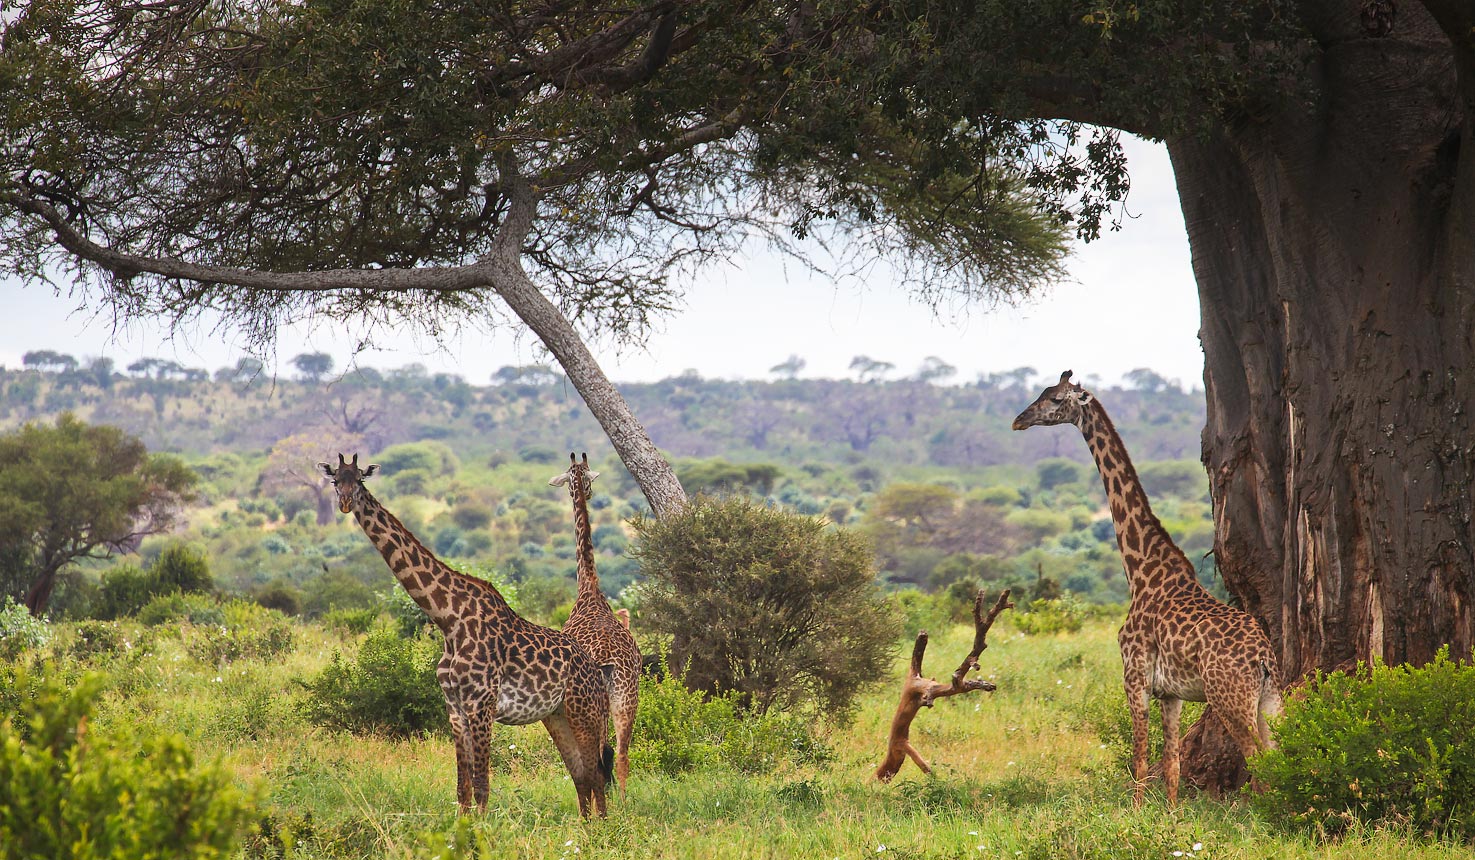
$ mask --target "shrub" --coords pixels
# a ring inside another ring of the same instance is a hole
[[[347,634],[359,634],[366,633],[378,618],[380,613],[377,609],[368,608],[364,609],[337,609],[329,611],[322,616],[321,621],[325,627]]]
[[[137,621],[146,626],[153,626],[176,621],[186,621],[196,625],[210,625],[223,626],[225,622],[224,614],[216,600],[205,595],[195,594],[186,595],[179,592],[172,592],[154,598],[137,611]]]
[[[133,614],[155,596],[154,579],[147,573],[133,564],[120,564],[102,574],[95,612],[99,619],[110,620]]]
[[[688,688],[673,670],[660,679],[642,677],[638,726],[631,749],[632,767],[673,775],[719,764],[749,774],[769,773],[783,764],[813,764],[831,761],[834,755],[816,736],[809,725],[796,715],[776,712],[744,715],[733,695],[710,697]]]
[[[434,672],[442,651],[439,636],[423,635],[407,640],[391,628],[380,628],[370,632],[353,661],[336,652],[320,675],[303,683],[309,694],[306,706],[307,718],[317,725],[354,732],[365,732],[400,737],[431,731],[448,732],[444,697]]]
[[[173,542],[165,548],[148,568],[154,580],[156,593],[175,591],[190,593],[213,591],[214,584],[207,557],[201,550],[179,542]]]
[[[280,613],[246,601],[234,600],[219,606],[225,622],[219,626],[208,625],[196,627],[186,643],[186,649],[193,658],[205,664],[220,664],[246,659],[271,660],[291,651],[295,644],[295,637],[290,622]]]
[[[50,639],[50,627],[43,621],[31,615],[24,605],[18,604],[7,594],[0,606],[0,659],[13,660],[26,651],[32,651],[45,645]]]
[[[73,637],[64,650],[69,655],[83,660],[117,656],[137,650],[147,651],[154,646],[153,632],[145,632],[140,636],[136,630],[131,632],[117,621],[105,621],[89,620],[76,623],[72,629]]]
[[[1037,599],[1028,604],[1028,611],[1013,616],[1014,625],[1022,632],[1029,634],[1049,634],[1065,632],[1077,632],[1082,628],[1087,612],[1085,606],[1070,593],[1059,598],[1051,599]]]
[[[1251,761],[1251,770],[1267,789],[1256,801],[1271,819],[1340,832],[1353,822],[1405,824],[1425,833],[1475,837],[1475,666],[1450,662],[1446,647],[1425,667],[1375,665],[1350,674],[1339,672],[1317,677],[1300,695],[1288,699],[1283,720],[1276,726],[1277,747]]]
[[[852,531],[828,527],[822,519],[775,510],[741,497],[718,500],[700,497],[678,512],[659,520],[644,516],[633,523],[640,541],[633,551],[646,577],[640,608],[644,621],[672,637],[673,663],[682,667],[689,686],[710,693],[734,692],[743,706],[757,711],[811,705],[828,714],[844,715],[863,685],[885,674],[900,631],[898,619],[876,586],[870,549],[864,539]]]
[[[220,857],[232,855],[249,807],[233,784],[230,776],[221,766],[196,767],[190,752],[179,736],[82,726],[95,705],[102,683],[94,676],[85,677],[71,690],[62,679],[32,679],[21,673],[16,685],[28,688],[17,714],[0,723],[0,858],[79,857],[114,858],[155,857]]]

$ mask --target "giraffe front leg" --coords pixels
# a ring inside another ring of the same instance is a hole
[[[463,813],[469,812],[473,807],[472,778],[472,764],[473,756],[470,744],[470,733],[467,728],[467,719],[456,704],[448,703],[449,716],[456,756],[457,776],[457,798],[459,810]]]
[[[1180,734],[1182,699],[1162,699],[1161,709],[1164,739],[1163,773],[1167,789],[1168,804],[1170,808],[1176,805],[1178,792],[1180,768]]]
[[[1148,694],[1145,678],[1128,676],[1125,683],[1128,707],[1131,719],[1132,737],[1133,807],[1140,807],[1144,799],[1147,777],[1149,744],[1148,719]]]
[[[479,812],[485,812],[489,797],[489,755],[491,735],[495,716],[495,709],[491,707],[480,707],[469,711],[467,717],[467,745],[470,762],[470,779],[473,799]]]

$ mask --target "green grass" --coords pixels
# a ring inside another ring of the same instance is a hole
[[[325,858],[537,857],[542,858],[856,858],[1266,858],[1469,858],[1470,847],[1421,840],[1397,831],[1357,829],[1338,842],[1272,829],[1240,797],[1221,801],[1194,796],[1170,811],[1159,790],[1135,810],[1119,749],[1100,737],[1092,725],[1123,711],[1113,622],[1094,620],[1076,635],[1025,637],[1009,623],[1007,613],[994,628],[980,671],[1000,685],[998,692],[945,699],[916,717],[912,740],[936,771],[928,778],[908,762],[892,785],[879,785],[870,776],[881,756],[909,646],[899,649],[893,672],[863,696],[854,721],[825,735],[834,759],[750,778],[714,765],[675,777],[635,769],[627,798],[612,797],[609,818],[585,823],[578,818],[572,789],[541,727],[500,728],[495,737],[491,808],[483,815],[458,817],[454,801],[454,757],[449,739],[439,733],[403,741],[326,731],[310,725],[302,714],[302,679],[321,671],[335,649],[353,650],[359,638],[300,625],[294,651],[279,661],[201,665],[188,655],[189,629],[156,635],[151,644],[89,663],[108,672],[113,683],[95,719],[144,723],[183,733],[202,759],[220,758],[258,798],[258,823],[245,838],[242,857]],[[970,629],[934,631],[924,669],[932,678],[950,675],[972,642]],[[62,624],[51,648],[65,653],[68,631]],[[77,671],[65,657],[55,671]]]

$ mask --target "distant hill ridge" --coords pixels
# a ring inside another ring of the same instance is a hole
[[[211,374],[162,361],[136,362],[125,375],[95,361],[86,367],[64,363],[0,371],[0,431],[10,431],[29,421],[49,421],[68,410],[87,422],[113,424],[142,439],[150,449],[200,459],[224,453],[261,454],[285,437],[305,432],[358,445],[368,455],[392,444],[435,439],[449,445],[462,457],[515,456],[533,460],[574,450],[607,450],[607,440],[570,382],[542,366],[500,369],[489,385],[474,385],[455,374],[431,374],[418,365],[382,372],[370,368],[318,379],[274,379],[238,366]],[[1088,451],[1066,433],[1014,434],[1009,420],[1039,393],[1032,380],[1017,372],[968,384],[942,385],[917,379],[867,382],[827,379],[736,381],[705,379],[690,373],[651,383],[625,383],[619,388],[656,443],[672,457],[762,461],[785,465],[879,461],[898,466],[978,467],[1010,463],[1029,465],[1052,456],[1087,462]],[[1097,389],[1134,456],[1142,461],[1198,458],[1206,405],[1202,391],[1185,392],[1148,370],[1131,375],[1142,387]]]

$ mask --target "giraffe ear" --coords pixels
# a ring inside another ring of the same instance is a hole
[[[549,485],[557,487],[565,485],[569,479],[568,473],[562,473],[549,480]]]
[[[316,465],[324,472],[324,474],[330,478],[334,476],[334,470],[328,463],[320,462]]]
[[[592,471],[587,472],[588,479],[591,483],[600,476],[600,473]]]
[[[362,477],[367,478],[373,475],[379,467],[378,464],[370,464],[362,473]]]
[[[1076,398],[1079,404],[1084,405],[1089,404],[1094,398],[1092,394],[1088,391],[1081,389],[1076,392]]]

